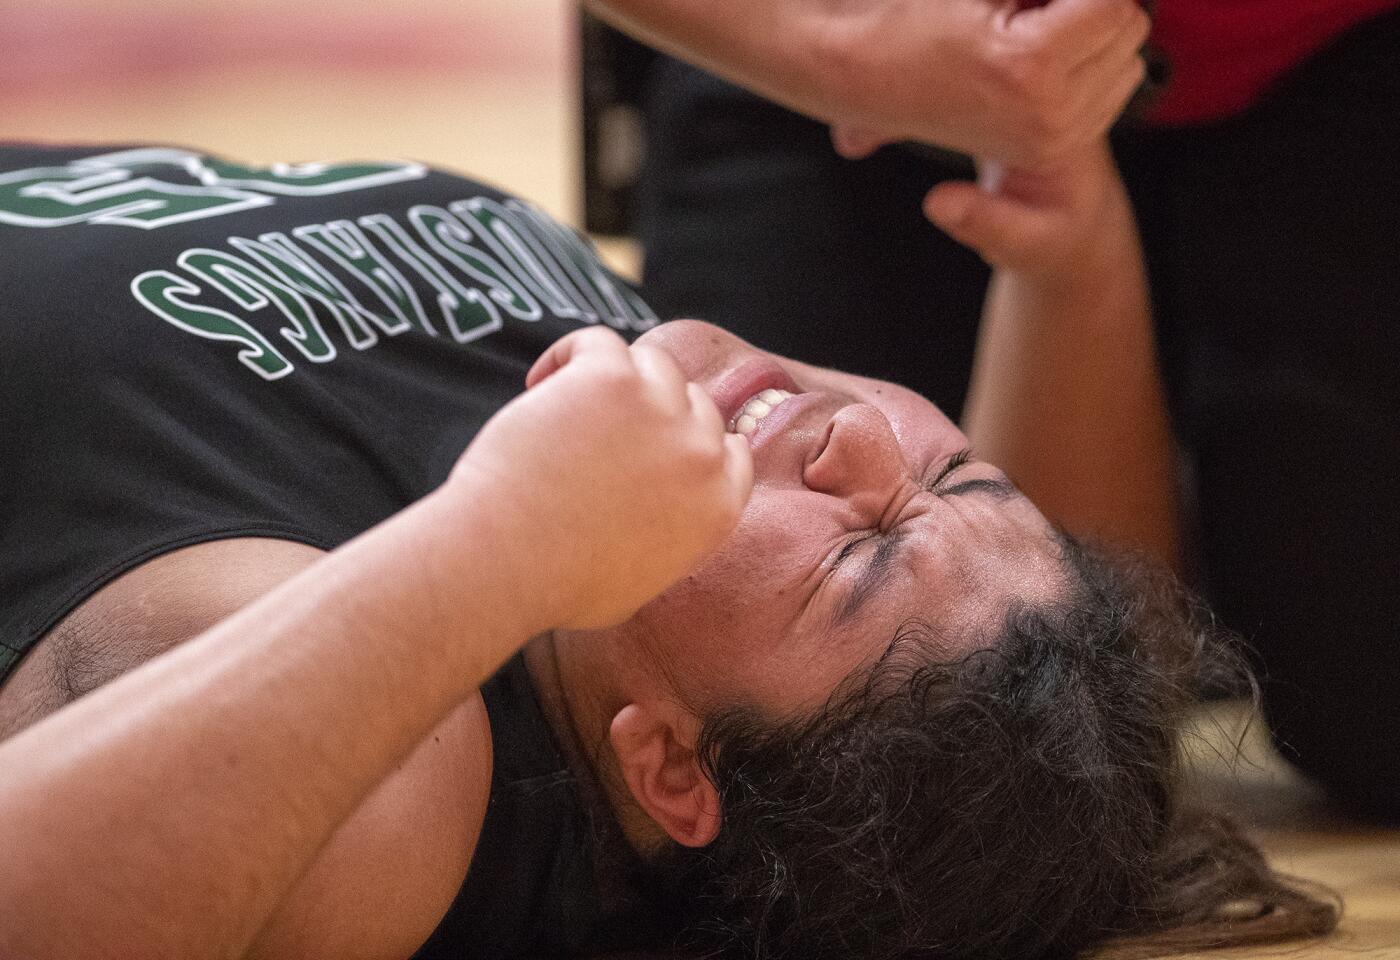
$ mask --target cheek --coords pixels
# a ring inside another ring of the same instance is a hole
[[[754,644],[749,632],[752,626],[733,603],[733,598],[698,571],[678,583],[652,602],[638,614],[653,658],[661,664],[667,680],[682,703],[698,714],[704,715],[714,703],[729,699],[728,694],[741,684],[748,667],[748,654]]]
[[[750,643],[755,611],[762,609],[752,554],[736,531],[719,550],[645,607],[639,615],[668,661],[684,678],[718,669],[734,662]]]
[[[961,447],[967,444],[967,438],[952,421],[930,402],[912,393],[909,397],[887,404],[883,409],[900,444],[907,451],[950,451],[954,447]]]
[[[756,602],[765,603],[792,597],[820,561],[825,534],[818,523],[815,504],[808,502],[819,495],[757,488],[736,527],[716,551],[697,568],[694,578],[734,607]]]
[[[793,531],[791,525],[779,523],[760,505],[747,511],[737,528],[716,552],[638,613],[660,656],[665,658],[683,695],[696,695],[699,701],[731,695],[769,659],[779,653],[804,600],[803,586],[812,546]]]

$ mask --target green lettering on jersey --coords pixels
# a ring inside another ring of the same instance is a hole
[[[491,298],[513,316],[521,320],[536,321],[542,317],[543,311],[538,301],[527,292],[513,274],[495,259],[474,245],[471,231],[459,218],[441,207],[418,205],[409,210],[409,219],[420,236],[438,256],[474,281],[486,287]]]
[[[426,281],[438,291],[438,306],[453,338],[460,343],[469,342],[502,328],[502,320],[493,300],[480,289],[464,287],[441,263],[412,239],[402,226],[386,214],[373,214],[358,218],[359,225],[372,233],[401,260],[412,267]]]
[[[273,302],[292,326],[281,329],[281,334],[312,362],[326,362],[335,358],[337,349],[328,339],[318,319],[305,299],[292,288],[240,258],[226,252],[202,248],[184,251],[177,260],[181,267],[218,289],[245,311],[260,310]]]
[[[226,188],[196,187],[167,183],[148,177],[133,177],[127,170],[83,170],[71,166],[67,168],[41,168],[0,174],[0,222],[20,226],[48,228],[83,223],[122,225],[147,229],[269,205],[273,199],[245,191]]]
[[[497,257],[515,271],[520,281],[556,315],[592,324],[598,320],[597,314],[581,304],[581,298],[556,268],[552,270],[547,258],[542,262],[536,250],[522,238],[511,215],[494,199],[479,197],[449,204],[449,209],[466,223],[473,224],[478,235]]]
[[[430,334],[436,334],[415,291],[399,270],[375,248],[357,225],[347,219],[324,224],[309,224],[293,229],[294,236],[336,263],[373,293],[397,319],[402,329],[413,327]]]
[[[332,164],[326,163],[274,164],[268,167],[248,167],[209,157],[197,157],[203,178],[208,184],[245,187],[259,192],[291,196],[314,196],[359,190],[422,177],[427,169],[418,164],[397,162],[370,163],[366,162]]]
[[[61,167],[45,167],[0,173],[0,223],[29,227],[50,228],[86,223],[135,227],[147,230],[273,204],[278,196],[319,196],[361,190],[425,176],[427,168],[413,163],[278,164],[265,168],[242,166],[184,150],[168,148],[141,148],[76,159]]]
[[[523,234],[538,237],[569,273],[578,288],[586,292],[602,312],[604,320],[614,327],[642,331],[649,329],[659,321],[655,313],[630,286],[614,277],[604,265],[591,245],[575,231],[557,222],[531,204],[514,200],[506,202],[507,209],[517,214]]]
[[[188,280],[168,271],[154,270],[139,275],[132,281],[131,290],[138,301],[158,316],[181,330],[209,340],[234,342],[242,346],[237,355],[237,360],[266,380],[276,380],[292,372],[294,368],[290,361],[258,332],[232,314],[215,308],[193,304],[182,298],[198,296],[202,289]]]
[[[281,233],[271,232],[260,236],[256,241],[240,237],[229,237],[230,245],[256,261],[291,288],[320,304],[339,325],[351,346],[358,350],[364,350],[378,342],[378,334],[368,326],[371,321],[388,335],[407,329],[407,323],[385,320],[367,309],[333,276]]]

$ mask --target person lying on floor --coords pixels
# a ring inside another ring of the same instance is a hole
[[[966,435],[923,398],[896,386],[775,357],[698,320],[663,323],[577,237],[532,206],[477,183],[410,163],[246,167],[186,150],[6,147],[0,156],[4,440],[0,732],[0,955],[22,957],[509,958],[622,950],[729,949],[751,957],[1060,957],[1104,943],[1162,950],[1280,939],[1330,930],[1336,912],[1279,877],[1228,821],[1181,798],[1174,740],[1198,679],[1233,662],[1199,610],[1168,578],[1085,547],[1070,530],[1173,554],[1166,444],[1132,217],[1103,143],[1063,164],[939,188],[929,213],[997,266]]]

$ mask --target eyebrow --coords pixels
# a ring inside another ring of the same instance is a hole
[[[904,530],[896,529],[893,533],[880,539],[874,554],[858,575],[856,581],[835,615],[833,626],[839,626],[853,618],[871,597],[880,590],[889,579],[894,566],[893,561],[906,536]],[[941,497],[957,497],[983,492],[998,502],[1004,502],[1023,495],[1005,475],[994,478],[976,478],[963,481],[937,491]]]

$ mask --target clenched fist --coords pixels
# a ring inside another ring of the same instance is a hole
[[[471,476],[470,489],[486,492],[512,542],[492,545],[499,555],[524,564],[528,595],[520,603],[539,604],[539,627],[598,628],[622,621],[689,570],[725,537],[737,521],[749,495],[753,468],[745,438],[728,432],[710,396],[685,378],[666,352],[643,345],[630,348],[611,330],[596,327],[580,330],[556,342],[536,363],[527,377],[528,391],[491,418],[460,459],[454,474]]]

